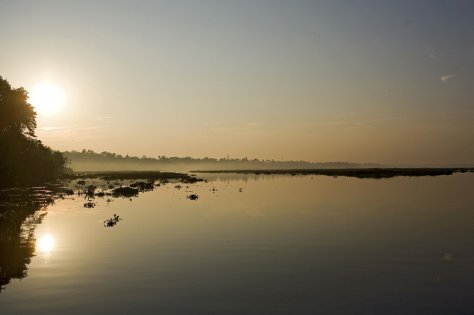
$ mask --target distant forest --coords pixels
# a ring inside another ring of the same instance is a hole
[[[245,170],[287,169],[304,169],[327,168],[352,168],[375,167],[375,164],[359,164],[343,162],[336,162],[318,163],[303,161],[287,161],[265,160],[242,158],[212,158],[172,157],[160,156],[156,158],[146,157],[124,156],[108,152],[97,153],[91,150],[83,150],[81,151],[70,151],[62,152],[63,156],[67,158],[69,162],[69,167],[76,171],[108,171],[131,170],[153,170],[176,171],[207,170]]]

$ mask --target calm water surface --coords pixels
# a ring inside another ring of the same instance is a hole
[[[86,209],[82,198],[60,200],[46,209],[45,215],[29,225],[31,235],[35,239],[34,256],[25,262],[24,277],[13,277],[0,293],[0,314],[313,314],[474,314],[474,174],[457,174],[452,176],[386,179],[382,180],[316,176],[209,176],[209,182],[194,183],[177,190],[174,184],[163,185],[132,200],[116,199],[109,203],[99,198],[96,208]],[[2,239],[0,262],[11,262],[21,249]],[[102,222],[116,213],[123,218],[115,227],[105,228]],[[186,198],[191,192],[200,195],[196,202]]]

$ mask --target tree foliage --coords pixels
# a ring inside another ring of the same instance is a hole
[[[28,103],[28,92],[22,87],[16,89],[12,88],[8,81],[4,79],[0,75],[0,186],[4,187],[8,186],[34,184],[53,179],[60,175],[65,169],[66,160],[61,153],[53,151],[39,140],[35,137],[36,121],[36,113],[32,105]]]
[[[15,89],[12,88],[8,81],[4,79],[0,76],[0,135],[9,132],[13,132],[26,135],[31,137],[35,136],[34,132],[36,128],[36,113],[32,105],[28,103],[28,92],[22,87]]]

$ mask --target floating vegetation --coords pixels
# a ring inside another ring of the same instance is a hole
[[[178,184],[179,185],[176,185],[173,187],[179,190],[183,187],[182,186]]]
[[[100,192],[96,193],[95,196],[102,198],[107,194],[103,191]]]
[[[197,182],[202,181],[202,179],[182,173],[169,172],[151,171],[104,171],[102,172],[90,172],[74,173],[67,176],[67,178],[74,179],[97,178],[103,179],[107,181],[128,180],[146,180],[153,181],[157,180],[163,183],[167,181],[173,180],[180,181],[184,183],[193,183]],[[116,186],[119,183],[115,182]]]
[[[151,191],[154,189],[154,185],[153,182],[147,182],[142,181],[138,182],[135,182],[131,184],[130,183],[130,187],[137,188],[140,192]]]
[[[113,214],[113,217],[104,221],[104,227],[113,227],[121,220],[122,220],[117,214]]]
[[[65,199],[65,196],[70,196],[74,195],[74,191],[72,189],[66,188],[59,188],[55,190],[56,196],[62,199]]]
[[[175,183],[177,189],[182,189],[182,184],[195,183],[203,180],[191,175],[180,173],[152,171],[116,171],[114,172],[95,172],[75,173],[65,176],[65,180],[76,180],[75,185],[78,194],[86,197],[89,201],[97,197],[104,197],[108,196],[129,198],[138,196],[138,193],[151,191],[163,184],[170,183]],[[98,193],[97,189],[102,189]]]
[[[85,203],[84,204],[84,208],[88,208],[90,209],[95,207],[95,203],[90,201],[89,201]]]
[[[0,192],[1,202],[6,210],[0,211],[0,216],[3,220],[10,208],[6,205],[25,206],[29,206],[28,202],[34,203],[34,207],[44,207],[53,204],[58,199],[66,199],[68,195],[72,200],[75,194],[83,200],[83,207],[87,209],[92,209],[97,208],[100,204],[99,198],[107,205],[116,198],[126,198],[131,200],[143,192],[151,191],[158,187],[168,183],[173,185],[178,189],[186,189],[187,198],[191,200],[196,200],[200,197],[189,189],[188,184],[203,181],[194,176],[190,176],[186,174],[166,172],[103,172],[101,173],[74,173],[66,175],[62,179],[44,186],[16,189],[7,189]]]
[[[84,193],[85,197],[90,198],[88,199],[94,198],[95,194],[95,190],[97,189],[97,186],[93,185],[88,185],[90,186],[86,186],[82,193],[83,195]]]
[[[200,197],[196,194],[191,194],[187,196],[187,199],[194,200],[196,200]]]
[[[59,189],[58,192],[58,193],[62,193],[61,194],[69,196],[74,195],[74,191],[72,189],[66,188],[61,188],[63,189]]]
[[[138,196],[139,190],[136,188],[125,186],[127,187],[119,187],[112,190],[112,196],[115,197],[120,197],[127,198],[134,197]]]

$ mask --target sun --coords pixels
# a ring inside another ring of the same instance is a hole
[[[61,87],[54,83],[49,81],[45,81],[38,84],[31,90],[29,97],[29,101],[35,108],[38,114],[51,115],[56,113],[64,106],[65,102],[65,95],[64,91]]]

